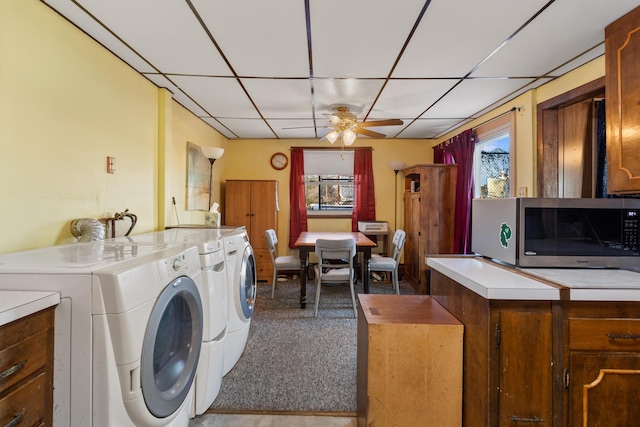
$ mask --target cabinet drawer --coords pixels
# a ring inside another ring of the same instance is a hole
[[[30,426],[39,425],[45,421],[45,407],[47,384],[45,372],[40,374],[16,388],[10,393],[0,399],[0,426],[8,425],[16,418],[21,417],[20,422],[15,421],[15,426]]]
[[[639,351],[640,351],[640,320],[636,319],[569,319],[569,346],[571,350]]]
[[[10,347],[0,350],[0,394],[12,386],[41,368],[47,363],[48,343],[49,335],[47,331],[34,335],[19,343]]]

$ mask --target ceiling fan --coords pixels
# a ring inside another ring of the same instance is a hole
[[[351,112],[349,108],[345,106],[338,106],[336,112],[329,115],[329,126],[332,130],[321,139],[326,139],[333,144],[341,135],[345,145],[352,145],[355,141],[357,134],[375,138],[385,138],[384,134],[366,129],[367,127],[383,126],[402,125],[403,121],[399,119],[393,119],[374,121],[358,122],[355,114]]]

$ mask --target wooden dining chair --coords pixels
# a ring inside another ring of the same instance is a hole
[[[289,255],[283,256],[278,256],[276,247],[278,240],[275,230],[271,229],[267,229],[265,235],[273,267],[272,288],[272,300],[274,297],[279,272],[283,272],[298,273],[300,270],[300,261],[298,257]]]
[[[315,269],[316,277],[316,293],[314,317],[317,317],[321,290],[322,285],[327,285],[348,284],[350,288],[354,317],[357,317],[354,282],[355,278],[355,265],[354,260],[356,253],[356,244],[353,238],[345,239],[318,239],[315,244],[315,253],[318,259],[318,263]]]
[[[397,294],[399,294],[399,287],[398,270],[401,256],[406,236],[406,232],[404,230],[398,229],[394,234],[392,241],[394,248],[393,255],[390,257],[372,257],[369,261],[369,272],[387,272],[391,274],[393,287]]]

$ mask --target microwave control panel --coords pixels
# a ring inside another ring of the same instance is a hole
[[[623,239],[623,248],[630,250],[638,250],[639,246],[640,217],[640,210],[624,210],[623,229],[622,237]]]

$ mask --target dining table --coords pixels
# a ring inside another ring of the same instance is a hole
[[[369,281],[368,266],[372,251],[372,248],[378,244],[360,232],[330,232],[326,231],[320,232],[315,232],[305,231],[300,234],[295,243],[294,247],[299,249],[300,265],[300,304],[302,309],[306,308],[306,286],[308,278],[309,253],[314,251],[317,239],[332,239],[336,240],[350,238],[354,238],[357,252],[362,254],[361,277],[365,294],[369,292]]]

